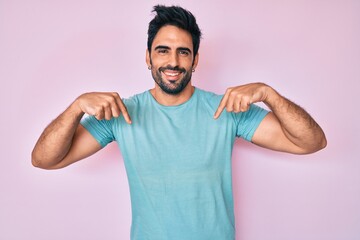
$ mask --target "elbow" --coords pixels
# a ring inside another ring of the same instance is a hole
[[[323,137],[322,137],[320,142],[318,151],[324,149],[327,145],[327,140],[324,134]]]
[[[325,135],[324,132],[322,132],[319,137],[317,143],[318,143],[317,146],[317,150],[315,151],[319,151],[323,149],[327,146],[327,140]]]
[[[31,155],[31,163],[34,167],[42,169],[47,170],[55,169],[55,167],[48,163],[44,158],[40,157],[33,151]]]
[[[33,150],[31,157],[31,163],[34,167],[42,169],[48,169],[45,165],[44,167],[43,161],[37,156],[36,155]]]
[[[325,135],[323,135],[322,142],[322,148],[325,148],[327,145],[327,140]]]
[[[324,134],[315,141],[305,150],[304,150],[303,154],[309,154],[317,152],[323,149],[327,146],[327,140]]]
[[[36,155],[35,150],[34,149],[31,154],[31,163],[34,167],[41,168],[41,161],[39,157],[37,156]]]

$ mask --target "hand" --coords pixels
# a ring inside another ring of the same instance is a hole
[[[214,118],[218,119],[225,107],[228,112],[233,112],[238,113],[247,111],[252,103],[261,102],[266,100],[267,96],[267,91],[269,88],[268,86],[262,83],[253,83],[234,87],[228,88],[221,101],[215,113]]]
[[[75,103],[81,110],[81,111],[90,115],[95,116],[96,119],[100,120],[104,119],[109,120],[113,117],[119,117],[121,113],[128,124],[131,124],[131,119],[128,113],[127,109],[125,105],[121,99],[118,93],[112,92],[95,92],[93,93],[87,93],[83,94],[76,99]]]

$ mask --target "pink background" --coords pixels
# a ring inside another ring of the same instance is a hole
[[[313,155],[301,156],[291,155],[264,150],[240,140],[236,142],[233,160],[237,240],[360,240],[360,205],[359,122],[358,97],[360,81],[360,2],[356,0],[281,1],[277,0],[205,1],[182,0],[161,2],[167,4],[180,4],[194,13],[204,34],[200,50],[200,63],[192,81],[196,86],[222,94],[227,87],[258,81],[267,83],[308,110],[324,129],[328,139],[328,148]],[[88,159],[61,170],[47,171],[33,168],[30,163],[30,153],[43,128],[71,103],[81,93],[89,91],[118,91],[124,98],[152,87],[154,83],[145,63],[146,33],[152,6],[158,1],[72,0],[61,1],[21,0],[0,0],[1,151],[0,174],[0,240],[50,240],[77,239],[98,240],[128,239],[131,217],[127,180],[120,152],[114,143]]]

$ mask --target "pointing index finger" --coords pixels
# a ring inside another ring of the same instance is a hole
[[[117,98],[117,101],[122,114],[125,120],[128,124],[131,124],[132,122],[129,114],[125,105],[120,98]]]
[[[214,115],[214,119],[218,119],[221,114],[226,106],[226,105],[228,98],[228,94],[225,94],[220,102],[220,103]]]

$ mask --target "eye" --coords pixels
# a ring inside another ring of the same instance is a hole
[[[187,56],[190,54],[189,51],[185,50],[180,50],[179,53],[180,55]]]
[[[160,54],[164,54],[168,53],[168,50],[166,49],[159,49],[156,51]]]

